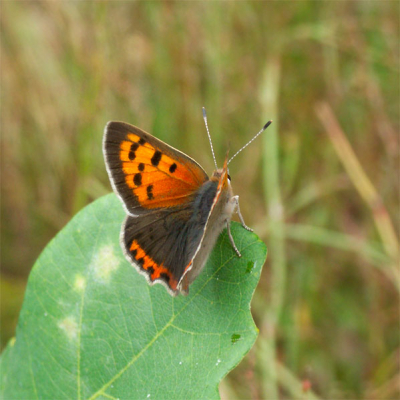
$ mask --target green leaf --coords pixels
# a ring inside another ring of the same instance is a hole
[[[120,201],[112,194],[100,199],[82,210],[51,242],[40,256],[31,273],[17,329],[16,339],[11,340],[1,357],[1,393],[3,399],[159,399],[218,398],[218,383],[243,358],[255,341],[257,333],[250,311],[250,300],[257,284],[266,255],[266,248],[256,235],[245,230],[238,224],[232,223],[232,233],[243,258],[237,258],[231,246],[225,230],[221,235],[204,270],[191,286],[189,296],[171,297],[162,285],[149,286],[144,279],[125,259],[119,246],[119,233],[124,214]]]

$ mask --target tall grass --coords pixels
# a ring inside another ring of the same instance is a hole
[[[269,119],[275,120],[265,133],[230,164],[233,189],[240,197],[243,216],[268,245],[269,257],[253,302],[252,312],[261,332],[257,343],[247,357],[224,381],[220,391],[224,398],[391,399],[400,397],[399,346],[399,189],[399,23],[397,2],[54,2],[45,0],[32,2],[1,2],[1,178],[2,345],[12,336],[27,277],[32,264],[47,242],[85,205],[111,190],[100,150],[104,124],[110,119],[132,122],[191,155],[211,172],[213,165],[200,109],[205,106],[218,160],[222,160],[228,146],[235,152]]]

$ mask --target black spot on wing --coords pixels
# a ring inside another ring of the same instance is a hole
[[[170,276],[169,275],[165,273],[161,273],[160,276],[160,278],[166,281],[166,283],[169,283],[170,279]]]
[[[154,268],[150,266],[146,269],[146,270],[150,276],[154,273]]]
[[[149,185],[148,187],[147,185],[147,195],[149,200],[155,199],[154,198],[154,196],[152,192],[153,188],[153,185]]]
[[[138,166],[138,170],[140,171],[144,171],[145,167],[144,163],[140,163]]]
[[[151,159],[151,162],[153,166],[158,166],[159,163],[161,159],[162,155],[162,153],[160,151],[156,150]]]
[[[139,146],[138,143],[132,143],[130,148],[129,157],[130,160],[134,160],[136,156],[135,153]]]
[[[140,186],[142,182],[142,174],[140,173],[138,173],[134,175],[134,183],[136,186]]]
[[[174,163],[169,167],[169,171],[172,173],[174,173],[177,167],[177,165],[178,164]]]
[[[140,258],[136,260],[139,265],[143,268],[144,262],[144,258],[142,258],[144,257]]]

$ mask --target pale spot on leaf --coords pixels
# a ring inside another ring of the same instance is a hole
[[[70,340],[75,340],[77,336],[78,332],[78,325],[74,318],[72,317],[68,317],[58,323],[58,327],[62,330],[63,330]]]
[[[79,291],[80,292],[84,290],[86,286],[86,279],[82,276],[78,274],[77,276],[76,274],[74,285],[75,290]]]
[[[109,281],[111,273],[118,269],[119,265],[119,258],[115,255],[113,245],[105,245],[94,255],[91,262],[91,266],[93,269],[97,277],[104,281]]]

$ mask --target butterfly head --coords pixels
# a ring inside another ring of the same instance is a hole
[[[219,182],[218,185],[218,189],[222,189],[226,188],[230,186],[231,179],[229,173],[227,165],[228,163],[228,152],[227,152],[224,163],[222,168],[217,168],[213,173],[210,180],[214,180]]]

